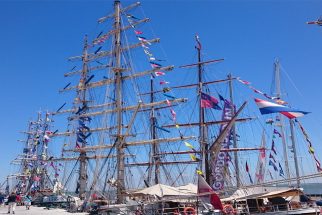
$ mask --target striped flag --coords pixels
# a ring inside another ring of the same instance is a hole
[[[261,113],[262,114],[280,113],[291,119],[303,116],[306,114],[310,113],[308,112],[302,111],[290,108],[289,107],[274,103],[259,99],[255,98],[256,105],[258,106]]]

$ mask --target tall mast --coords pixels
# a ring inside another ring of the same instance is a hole
[[[87,105],[86,94],[86,87],[85,85],[87,77],[88,69],[87,63],[88,63],[87,49],[88,47],[87,37],[86,35],[84,40],[83,59],[83,65],[81,75],[80,84],[82,84],[84,88],[79,90],[78,93],[78,98],[80,99],[82,106],[81,108],[86,109]],[[80,162],[79,177],[79,195],[82,199],[83,198],[86,191],[87,183],[87,158],[86,151],[80,151],[79,162]],[[81,148],[86,147],[86,141],[82,142]]]
[[[281,114],[278,114],[281,122],[281,131],[283,146],[283,153],[285,161],[284,165],[285,165],[287,179],[291,179],[290,178],[290,173],[288,161],[287,144],[286,138],[285,137],[284,120]],[[274,64],[275,79],[276,95],[277,97],[281,98],[280,78],[280,64],[278,59],[277,58]],[[291,185],[289,180],[288,181],[290,187],[290,185]]]
[[[297,153],[295,144],[294,127],[294,121],[291,119],[289,119],[291,133],[292,147],[294,159],[296,174],[297,182],[297,186],[299,189],[300,185],[300,181],[299,168],[298,164]]]
[[[124,157],[125,159],[124,148],[124,140],[122,134],[122,91],[121,58],[121,35],[120,27],[121,29],[120,12],[120,0],[114,0],[115,17],[114,30],[115,30],[114,41],[115,62],[114,69],[116,77],[115,84],[116,92],[116,97],[117,131],[117,137],[116,141],[117,155],[117,194],[117,203],[123,203],[124,199],[122,195],[125,188],[124,172],[125,164]]]
[[[232,112],[235,114],[236,111],[235,108],[233,100],[233,85],[232,87],[233,82],[232,75],[230,74],[228,75],[229,83],[229,89],[231,105]],[[238,158],[238,154],[236,150],[234,153],[234,161],[235,169],[236,179],[236,183],[237,187],[240,187],[239,169]],[[236,130],[235,124],[234,122],[232,126],[233,142],[233,147],[236,148],[237,148]]]
[[[205,113],[204,109],[201,104],[201,95],[203,87],[203,78],[202,80],[203,65],[201,59],[201,46],[200,44],[198,35],[196,35],[196,40],[198,45],[196,47],[198,54],[198,88],[197,88],[199,96],[199,142],[201,150],[202,160],[201,168],[202,168],[205,173],[207,183],[208,181],[209,183],[210,177],[208,159],[208,149],[207,136],[206,138],[207,132],[207,127],[205,123]]]
[[[159,143],[155,142],[152,144],[152,148],[151,157],[152,165],[149,170],[149,176],[150,178],[154,166],[154,184],[158,184],[159,182],[160,164],[159,165],[160,157],[158,148],[158,144]],[[151,137],[152,139],[156,139],[156,127],[155,129],[156,123],[155,110],[153,106],[151,109]],[[154,101],[154,95],[153,78],[151,78],[150,83],[151,94],[150,97],[150,102],[153,103]],[[149,182],[152,180],[149,178]]]

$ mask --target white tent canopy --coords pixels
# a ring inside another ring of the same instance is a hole
[[[183,192],[190,193],[192,195],[196,195],[197,193],[197,189],[198,191],[197,185],[195,185],[191,183],[188,184],[183,186],[176,187],[178,190]]]
[[[270,192],[276,191],[290,189],[286,187],[264,187],[260,186],[262,187],[243,188],[241,188],[235,191],[231,196],[221,199],[221,201],[226,202],[224,201],[241,200],[245,200],[256,196],[260,196],[266,194]]]
[[[187,189],[191,186],[185,185],[189,187],[187,187],[183,189],[179,189],[180,187],[177,188],[161,184],[156,184],[156,185],[143,189],[139,191],[132,193],[134,195],[147,195],[160,197],[171,196],[189,196],[194,195]],[[183,187],[185,187],[184,185]]]

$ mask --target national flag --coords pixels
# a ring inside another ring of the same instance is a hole
[[[134,31],[136,35],[140,35],[144,33],[142,31],[134,30]]]
[[[219,197],[218,196],[215,192],[209,185],[201,175],[202,174],[198,174],[198,195],[201,201],[206,203],[210,203],[214,208],[215,209],[223,210],[223,207]],[[211,193],[209,194],[202,194],[204,193]],[[200,169],[199,171],[201,172]]]
[[[278,170],[275,164],[270,160],[269,163],[270,166],[273,166],[274,170],[277,171],[278,171]]]
[[[299,117],[304,116],[304,115],[310,113],[308,112],[302,111],[290,108],[289,107],[278,104],[255,98],[255,101],[260,110],[261,114],[280,113],[284,115],[290,119]]]
[[[275,144],[274,140],[272,140],[272,144],[271,149],[274,153],[276,155],[277,154],[275,148]]]
[[[155,76],[161,76],[165,75],[165,73],[160,71],[156,71],[155,73],[154,71]]]
[[[219,110],[221,110],[221,109],[218,105],[218,100],[216,98],[202,92],[201,93],[201,107],[204,108],[211,108]]]

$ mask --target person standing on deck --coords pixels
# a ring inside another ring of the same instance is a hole
[[[10,214],[10,210],[12,210],[12,213],[15,214],[16,198],[16,194],[13,192],[9,195],[8,200],[8,214]]]
[[[5,198],[4,194],[0,193],[0,208],[4,203],[4,198]]]
[[[24,201],[24,205],[25,205],[27,210],[31,210],[30,209],[32,197],[31,196],[27,194],[26,196],[25,194]]]

